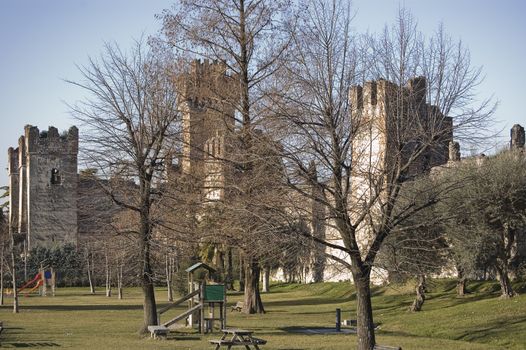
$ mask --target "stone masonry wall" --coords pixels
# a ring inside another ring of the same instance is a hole
[[[38,128],[26,125],[24,135],[20,139],[18,152],[19,160],[18,175],[10,170],[11,178],[12,192],[16,191],[16,181],[18,176],[19,202],[17,214],[19,221],[17,231],[27,235],[27,248],[30,249],[35,246],[49,246],[57,244],[72,243],[77,244],[77,190],[78,182],[77,171],[78,131],[77,127],[71,127],[66,134],[59,135],[57,128],[51,127],[46,131],[40,132]],[[12,216],[15,217],[15,207],[11,206]],[[11,160],[10,168],[16,164]],[[16,152],[10,150],[12,155]]]

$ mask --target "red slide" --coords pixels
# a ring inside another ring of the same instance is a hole
[[[41,286],[43,285],[43,281],[41,280],[39,280],[35,286],[26,292],[24,293],[26,294],[21,293],[19,294],[24,294],[22,295],[26,296],[31,293],[33,292]]]
[[[41,279],[40,277],[40,273],[36,273],[38,274],[30,281],[25,284],[21,287],[19,288],[18,292],[20,292],[35,282]]]

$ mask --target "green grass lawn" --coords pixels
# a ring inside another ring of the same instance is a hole
[[[388,345],[399,345],[405,349],[526,349],[526,294],[509,300],[498,299],[498,286],[494,283],[472,283],[470,287],[473,293],[461,299],[455,296],[454,281],[443,280],[432,283],[422,313],[411,313],[407,311],[413,297],[408,286],[374,288],[373,306],[375,310],[375,321],[381,325],[377,333],[377,343]],[[86,288],[58,289],[56,297],[20,297],[21,313],[11,314],[11,298],[6,298],[6,305],[1,307],[0,319],[4,322],[5,331],[0,335],[0,340],[2,348],[122,349],[213,349],[207,340],[218,338],[218,333],[202,336],[190,330],[172,332],[167,340],[155,340],[136,334],[142,319],[141,295],[139,289],[133,288],[125,290],[125,299],[107,298],[103,295],[89,295]],[[305,285],[274,285],[271,293],[262,294],[267,313],[263,315],[246,315],[235,312],[228,312],[228,326],[255,330],[255,335],[268,341],[262,349],[298,350],[303,349],[355,349],[356,336],[351,334],[323,335],[309,335],[294,333],[299,328],[312,328],[334,327],[336,308],[343,308],[343,318],[354,318],[355,304],[353,291],[348,283],[324,283]],[[164,300],[167,291],[160,289],[156,292],[158,300]],[[229,295],[229,305],[241,299],[241,295]],[[176,315],[178,310],[172,310],[161,320],[166,320]],[[516,289],[525,290],[524,285],[516,284]]]

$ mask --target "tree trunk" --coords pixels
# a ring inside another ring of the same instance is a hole
[[[243,258],[240,253],[239,262],[239,290],[240,292],[244,292],[245,290],[245,267],[243,262]]]
[[[17,288],[16,273],[15,250],[14,234],[12,232],[11,234],[11,263],[12,267],[11,271],[12,275],[13,305],[13,313],[18,313],[19,311],[18,292]]]
[[[168,254],[166,256],[166,264],[165,271],[166,275],[167,291],[167,300],[170,302],[174,301],[173,300],[172,278],[173,276],[173,261],[172,257]]]
[[[247,314],[261,313],[265,313],[259,290],[260,268],[259,264],[256,259],[250,257],[250,261],[246,265],[245,281],[244,302],[243,312]]]
[[[212,262],[215,266],[217,269],[216,273],[213,274],[213,281],[217,283],[220,283],[223,279],[225,274],[225,270],[224,255],[222,249],[215,247],[214,250],[214,256],[212,260]]]
[[[467,295],[467,286],[466,288],[467,283],[467,279],[465,277],[461,277],[463,278],[458,279],[457,284],[457,295],[460,296],[464,296],[466,293]]]
[[[95,294],[95,285],[93,279],[92,272],[93,266],[92,253],[88,252],[87,257],[87,268],[88,278],[90,289],[90,294]]]
[[[117,281],[118,295],[118,299],[121,300],[123,299],[123,265],[121,261],[117,270]]]
[[[143,326],[140,330],[140,333],[146,333],[148,325],[158,325],[157,313],[155,296],[153,274],[151,263],[150,248],[151,250],[151,228],[149,224],[149,213],[148,215],[149,208],[145,208],[141,213],[141,219],[140,243],[142,266],[141,285],[144,297],[143,304],[144,317],[143,322]]]
[[[463,296],[467,294],[467,290],[466,286],[467,284],[467,280],[464,274],[464,271],[462,267],[458,266],[457,267],[457,295],[459,296]]]
[[[421,311],[423,305],[425,301],[425,275],[419,275],[418,278],[418,282],[416,288],[415,287],[416,293],[416,297],[411,307],[410,306],[410,311],[415,312]]]
[[[508,271],[506,266],[502,267],[498,266],[496,267],[497,275],[501,289],[501,298],[510,298],[516,295],[513,290],[508,274]]]
[[[111,270],[109,265],[109,261],[108,252],[106,248],[105,250],[105,266],[106,280],[105,284],[106,290],[106,297],[111,297],[112,293],[111,286]]]
[[[228,248],[227,253],[227,262],[226,273],[225,282],[227,290],[234,290],[234,286],[233,283],[234,279],[233,272],[233,263],[232,248]]]
[[[357,304],[357,330],[358,350],[373,350],[375,343],[375,338],[372,308],[370,285],[370,278],[368,274],[365,275],[353,273],[353,279],[355,283]]]
[[[0,305],[4,305],[4,245],[3,241],[1,246],[0,267]]]
[[[263,272],[263,285],[262,292],[266,293],[269,292],[269,288],[270,284],[269,285],[270,279],[270,268],[269,266],[265,266]]]

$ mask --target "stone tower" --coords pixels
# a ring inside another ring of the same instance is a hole
[[[425,77],[417,77],[410,80],[406,86],[400,87],[384,79],[367,82],[362,86],[353,86],[350,91],[350,98],[352,114],[360,125],[358,135],[353,144],[353,158],[357,172],[356,177],[360,178],[372,172],[389,172],[390,163],[398,152],[410,154],[415,147],[433,137],[434,141],[432,145],[412,163],[407,171],[407,176],[413,176],[427,171],[436,166],[444,164],[449,160],[449,144],[453,137],[452,130],[452,118],[443,116],[437,107],[426,103],[426,96],[427,84]],[[400,138],[405,143],[404,150],[398,150]]]
[[[352,146],[353,157],[352,182],[353,189],[350,208],[360,208],[369,205],[370,198],[379,198],[378,204],[372,208],[372,212],[379,211],[390,178],[394,176],[409,180],[420,174],[426,173],[434,167],[447,163],[449,156],[449,145],[452,140],[452,119],[443,115],[438,107],[426,103],[427,85],[425,77],[417,77],[412,79],[403,87],[386,80],[370,81],[361,86],[351,87],[350,92],[351,115],[352,125],[356,130]],[[371,244],[372,226],[364,221],[358,229],[358,242],[363,248]],[[361,216],[360,209],[352,209],[351,215]],[[401,169],[401,174],[396,173],[400,168],[400,164],[408,164]],[[416,156],[415,151],[422,152]]]
[[[184,175],[191,175],[203,179],[203,175],[208,145],[215,144],[226,137],[234,131],[235,121],[234,93],[235,89],[235,79],[227,74],[227,69],[225,63],[195,60],[191,65],[190,71],[184,75],[179,83],[182,98],[180,104],[183,111],[183,146],[181,168]],[[216,148],[212,147],[215,153]]]
[[[510,132],[511,136],[510,143],[510,148],[513,149],[524,149],[525,143],[525,129],[519,124],[515,124],[512,128]]]
[[[78,184],[77,165],[78,143],[78,129],[74,126],[60,136],[56,128],[51,127],[46,131],[39,132],[39,128],[26,124],[24,131],[24,135],[19,138],[18,148],[8,150],[9,160],[8,169],[9,173],[10,201],[9,222],[13,232],[25,237],[27,251],[33,247],[77,242],[77,190]]]

